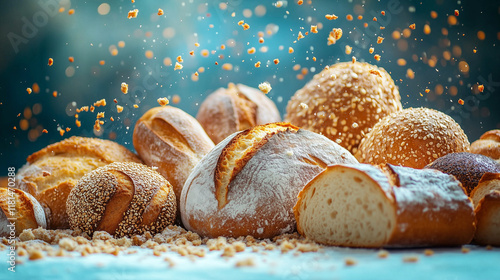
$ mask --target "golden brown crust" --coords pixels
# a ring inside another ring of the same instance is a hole
[[[287,105],[285,120],[304,129],[319,133],[334,141],[354,154],[363,136],[382,118],[389,114],[402,109],[399,92],[389,74],[382,68],[366,63],[358,63],[345,62],[332,65],[319,73],[301,89],[296,92]],[[381,75],[373,75],[373,70]]]
[[[227,89],[221,88],[209,95],[201,105],[196,117],[214,143],[217,144],[232,133],[243,130],[248,129],[257,125],[281,121],[280,115],[273,101],[265,96],[263,93],[256,89],[240,84],[237,85],[229,84]]]
[[[48,227],[53,229],[58,228],[69,228],[66,211],[66,200],[72,188],[76,185],[78,180],[85,174],[97,168],[116,161],[124,161],[141,162],[137,156],[121,145],[111,141],[102,139],[81,137],[72,137],[56,143],[52,144],[28,157],[28,164],[19,170],[17,176],[18,188],[30,193],[40,202],[46,213]]]
[[[169,106],[152,108],[148,111],[138,120],[134,129],[133,138],[133,143],[136,150],[147,165],[157,167],[157,171],[172,184],[178,203],[181,195],[182,188],[191,171],[201,158],[211,150],[214,145],[197,120],[180,109]]]
[[[459,152],[468,152],[470,149],[470,145],[466,135],[460,127],[452,118],[445,114],[438,111],[426,108],[408,108],[385,117],[377,123],[361,142],[355,157],[362,163],[378,164],[387,163],[415,168],[422,168],[436,159],[450,153]]]
[[[141,164],[120,162],[116,162],[95,170],[82,177],[77,185],[71,192],[67,201],[67,209],[72,230],[78,229],[91,235],[98,230],[104,230],[111,234],[119,237],[137,234],[142,234],[147,231],[153,234],[160,232],[167,226],[174,222],[176,210],[176,199],[171,185],[160,174]]]
[[[477,205],[475,212],[477,221],[477,228],[476,233],[474,237],[474,242],[478,244],[483,245],[500,246],[500,190],[493,190],[482,198]]]
[[[44,212],[38,201],[32,196],[30,194],[18,189],[0,187],[0,212],[2,212],[0,216],[0,236],[9,236],[11,230],[8,226],[13,220],[15,224],[15,229],[16,237],[20,235],[24,229],[34,229],[39,227],[46,228],[47,226]],[[15,201],[15,205],[11,204]]]
[[[471,145],[471,152],[477,154],[481,154],[489,157],[495,160],[500,161],[500,130],[492,130],[488,131],[481,136],[479,140],[474,141]]]

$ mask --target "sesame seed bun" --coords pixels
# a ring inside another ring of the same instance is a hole
[[[389,74],[382,68],[366,63],[359,63],[346,62],[335,64],[326,68],[317,75],[301,89],[296,92],[287,105],[285,121],[300,127],[323,135],[339,144],[354,154],[363,136],[382,118],[389,114],[402,109],[399,92]]]
[[[74,230],[80,230],[90,235],[95,231],[105,231],[118,237],[142,234],[147,231],[153,234],[159,233],[166,227],[174,222],[176,211],[176,201],[174,192],[169,182],[157,172],[142,164],[127,162],[116,162],[97,169],[87,174],[79,180],[77,185],[72,189],[66,204],[70,227]]]
[[[374,164],[389,163],[395,165],[399,165],[416,168],[422,168],[436,159],[447,154],[457,152],[469,152],[470,145],[467,137],[459,125],[449,116],[441,112],[432,109],[424,108],[408,108],[390,115],[379,121],[360,143],[358,151],[355,155],[360,162]]]

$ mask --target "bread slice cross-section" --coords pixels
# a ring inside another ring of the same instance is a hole
[[[474,242],[482,245],[500,246],[500,173],[485,173],[476,187],[471,193],[471,197],[474,203],[477,224],[477,228],[474,239]]]
[[[299,233],[319,243],[330,245],[355,247],[418,246],[450,246],[470,243],[475,231],[473,206],[460,183],[452,176],[433,170],[421,170],[389,165],[375,166],[363,164],[356,165],[334,165],[328,167],[309,182],[299,194],[294,210]]]

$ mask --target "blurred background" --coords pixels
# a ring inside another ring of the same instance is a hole
[[[391,74],[400,91],[404,107],[426,106],[448,113],[460,124],[472,143],[485,131],[500,127],[500,58],[498,45],[500,41],[500,3],[496,1],[360,1],[356,0],[334,1],[304,0],[302,6],[295,1],[192,0],[180,1],[98,1],[41,0],[37,1],[1,1],[0,39],[0,176],[6,176],[8,167],[20,168],[26,161],[26,157],[47,145],[74,135],[111,139],[133,150],[132,133],[135,122],[147,110],[158,105],[157,98],[167,97],[171,104],[195,116],[200,104],[209,93],[232,82],[256,87],[267,80],[273,88],[268,95],[277,105],[283,115],[289,98],[324,67],[339,61],[350,61],[352,57],[383,67]],[[75,121],[76,108],[91,105],[104,98],[108,104],[91,112],[79,112],[80,128]],[[327,46],[327,37],[332,28],[342,28],[343,36],[336,44]],[[106,112],[100,131],[93,130],[97,112]],[[312,25],[318,25],[318,34],[309,33],[305,38],[297,40],[299,32],[305,35]],[[129,94],[123,94],[119,88],[123,81],[129,85]],[[182,69],[174,70],[178,55],[182,58]],[[138,8],[137,17],[128,19],[128,12]],[[335,14],[339,19],[327,20],[325,14]],[[125,108],[119,114],[113,100]],[[346,45],[352,47],[352,52],[346,55]],[[251,27],[245,31],[240,21]],[[381,56],[380,62],[374,59],[375,53]],[[478,85],[484,85],[484,92],[478,91]],[[376,43],[379,36],[384,38],[381,44]],[[48,65],[49,58],[53,58],[53,66]],[[256,53],[247,53],[253,46]],[[163,15],[158,15],[158,9],[163,9]],[[262,66],[254,67],[259,60]],[[258,43],[262,35],[264,42]],[[415,23],[415,29],[408,28]]]

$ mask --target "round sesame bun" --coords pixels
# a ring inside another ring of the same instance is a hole
[[[11,236],[11,231],[15,232],[16,236],[20,235],[24,229],[35,229],[39,227],[46,228],[47,226],[44,210],[37,200],[31,195],[19,189],[2,187],[0,190],[0,237],[6,237]],[[14,227],[11,228],[12,223],[14,223]]]
[[[462,184],[468,195],[476,187],[484,174],[488,172],[493,173],[500,173],[500,164],[486,156],[464,152],[460,153],[451,153],[437,159],[425,167],[438,170],[445,173],[455,176]]]
[[[259,125],[281,121],[280,113],[272,100],[267,97],[264,93],[257,89],[240,84],[237,85],[230,83],[227,89],[221,88],[209,95],[201,105],[196,118],[216,145],[228,136],[235,132],[244,130]]]
[[[176,211],[176,200],[172,187],[168,181],[158,173],[144,165],[130,162],[116,162],[97,169],[85,175],[71,191],[66,204],[71,229],[81,231],[91,235],[96,231],[105,231],[117,237],[136,235],[148,231],[153,234],[159,233],[166,227],[174,222]]]
[[[479,140],[474,141],[471,145],[471,152],[477,154],[481,154],[490,157],[500,163],[500,130],[491,130],[485,133],[481,136]]]
[[[391,77],[384,69],[367,63],[359,63],[346,62],[335,64],[326,68],[317,75],[301,89],[296,92],[287,105],[285,121],[305,129],[321,134],[334,141],[354,154],[363,136],[381,119],[387,115],[402,109],[400,94]]]
[[[426,108],[408,108],[390,115],[379,121],[360,143],[358,151],[355,155],[360,162],[374,164],[389,163],[395,165],[399,165],[416,168],[422,168],[436,159],[447,154],[457,152],[469,152],[470,146],[467,136],[456,122],[449,116],[441,112]]]
[[[40,203],[44,209],[47,220],[48,228],[53,229],[65,229],[69,228],[66,211],[66,200],[72,188],[76,185],[78,180],[88,172],[100,167],[116,161],[122,161],[141,162],[137,156],[121,145],[112,141],[94,138],[78,137],[72,137],[53,144],[31,155],[27,159],[27,164],[20,169],[17,176],[18,187],[34,196]]]

